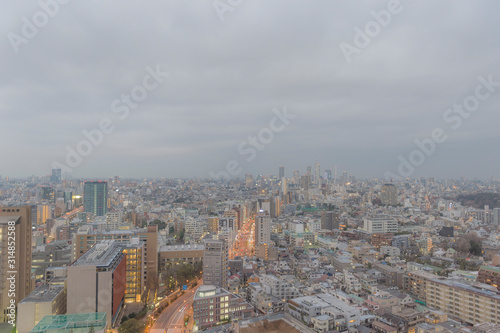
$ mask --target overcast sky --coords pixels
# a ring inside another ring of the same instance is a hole
[[[339,173],[345,170],[358,177],[380,178],[388,171],[398,174],[399,156],[406,158],[418,148],[413,141],[430,137],[433,129],[442,128],[448,139],[436,145],[436,149],[411,176],[499,178],[500,104],[500,86],[479,103],[478,109],[460,124],[444,120],[445,110],[475,94],[479,75],[500,83],[500,3],[496,1],[401,1],[400,5],[391,7],[388,1],[275,0],[219,0],[217,10],[212,1],[66,1],[48,17],[38,1],[3,0],[0,5],[1,40],[0,45],[0,175],[6,176],[48,175],[54,162],[67,166],[67,147],[74,149],[86,139],[81,131],[97,128],[103,119],[108,119],[114,127],[91,152],[71,168],[72,177],[208,177],[210,172],[225,170],[227,161],[238,161],[240,174],[276,174],[280,164],[286,167],[286,177],[320,160],[322,170],[338,166]],[[238,146],[270,126],[274,108],[297,116],[249,161],[250,155],[238,154]],[[142,85],[150,67],[170,74],[126,115],[113,112],[112,102]],[[364,30],[367,25],[375,29],[367,46],[355,43],[356,27]],[[385,28],[375,21],[372,12],[387,11],[388,7],[395,8]],[[349,59],[344,54],[347,43],[352,47]],[[39,24],[35,33],[28,25]]]

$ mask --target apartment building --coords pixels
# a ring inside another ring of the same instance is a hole
[[[197,290],[193,302],[193,317],[196,325],[199,330],[226,323],[232,320],[250,318],[253,313],[253,306],[248,303],[242,298],[223,289],[212,285],[201,285]]]

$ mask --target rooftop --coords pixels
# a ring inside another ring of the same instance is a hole
[[[194,245],[177,245],[163,246],[160,248],[160,252],[182,251],[203,251],[206,247],[202,244],[196,244]]]
[[[107,241],[102,241],[96,244],[81,257],[77,261],[73,263],[73,266],[89,266],[108,267],[112,265],[120,255],[124,247],[126,245],[112,240],[105,240]]]
[[[38,287],[19,303],[31,303],[52,302],[56,297],[58,295],[64,290],[64,285],[55,285],[43,284]]]
[[[95,331],[102,331],[106,326],[106,312],[99,312],[97,313],[73,314],[46,316],[29,332],[32,333],[41,333],[48,332],[50,333],[67,332],[71,331],[75,333],[79,333],[88,332],[90,327],[93,327]]]

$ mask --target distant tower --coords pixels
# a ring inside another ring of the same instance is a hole
[[[282,177],[281,180],[281,190],[283,195],[286,195],[287,191],[287,181],[285,177]]]
[[[295,170],[297,171],[294,171],[294,180],[295,184],[299,184],[300,182],[300,174],[299,170]]]
[[[279,172],[278,179],[281,180],[284,176],[285,178],[285,171],[284,166],[280,166],[279,168]]]
[[[382,186],[381,193],[381,201],[382,205],[395,206],[398,204],[397,195],[397,188],[395,185],[391,184],[386,184]]]
[[[321,181],[320,174],[320,163],[318,160],[315,164],[315,173],[314,180],[317,185],[320,185]]]
[[[60,183],[62,179],[61,173],[61,169],[52,169],[51,182],[54,183]]]
[[[246,174],[245,177],[245,186],[248,188],[252,188],[254,185],[253,177],[252,174]]]
[[[105,216],[107,211],[107,205],[108,189],[106,181],[86,181],[84,184],[84,211],[93,213],[97,216]]]
[[[312,175],[312,168],[311,166],[307,166],[307,171],[306,175],[310,177],[311,179]]]

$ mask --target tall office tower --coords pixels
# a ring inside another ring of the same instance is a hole
[[[398,204],[397,195],[397,188],[395,185],[391,184],[386,184],[382,186],[381,193],[381,201],[383,205],[394,206]]]
[[[301,175],[300,186],[301,188],[305,190],[308,190],[309,188],[310,180],[310,176],[306,175],[302,176]]]
[[[248,188],[250,188],[254,186],[253,178],[252,174],[246,174],[245,177],[245,186]]]
[[[348,182],[348,175],[347,171],[344,171],[342,174],[340,181],[343,185],[344,184]]]
[[[284,166],[280,166],[279,168],[279,172],[278,179],[280,179],[281,180],[284,176],[285,178],[285,173]]]
[[[335,165],[334,168],[334,182],[337,182],[337,165]]]
[[[228,258],[228,244],[223,240],[204,240],[205,248],[203,258],[203,283],[207,285],[214,285],[218,287],[227,288]]]
[[[333,179],[332,178],[332,170],[330,169],[326,169],[324,175],[325,173],[325,178],[329,180]]]
[[[310,177],[311,179],[312,175],[312,168],[311,166],[307,166],[307,170],[306,175]]]
[[[285,177],[281,178],[281,191],[283,196],[286,195],[287,191],[287,181]]]
[[[493,224],[496,225],[500,225],[500,208],[494,208],[493,211]]]
[[[260,244],[270,244],[271,242],[270,236],[271,222],[271,218],[267,211],[261,211],[256,215],[255,220],[255,245]]]
[[[31,274],[32,255],[31,248],[32,239],[31,225],[31,206],[25,206],[21,207],[0,207],[0,238],[2,242],[2,247],[0,253],[0,270],[2,278],[0,281],[0,302],[2,322],[15,321],[16,307],[18,303],[28,295],[33,289]]]
[[[314,180],[317,185],[318,185],[322,182],[319,181],[321,180],[320,175],[320,163],[318,160],[315,164],[315,173]]]
[[[330,230],[337,230],[339,229],[340,221],[340,216],[338,213],[331,211],[323,211],[321,214],[321,229]]]
[[[294,181],[296,185],[300,184],[300,174],[299,170],[295,170],[297,171],[294,171]]]
[[[84,184],[84,211],[93,213],[97,216],[104,216],[107,211],[107,196],[108,198],[107,189],[107,181],[86,181]]]
[[[52,210],[51,206],[46,204],[42,204],[37,206],[37,223],[40,224],[45,224],[46,220],[50,218],[52,218]]]
[[[60,183],[62,179],[61,173],[61,169],[52,169],[51,182],[54,183]]]
[[[147,230],[145,255],[146,269],[145,281],[146,289],[150,290],[153,289],[158,288],[159,283],[158,278],[158,229],[158,225],[149,225],[146,230]]]
[[[51,187],[45,186],[41,188],[41,199],[45,201],[49,201],[51,203],[55,203],[55,192],[53,188]]]
[[[73,314],[101,312],[106,312],[107,322],[112,326],[118,318],[117,314],[122,307],[124,302],[127,284],[127,256],[118,242],[112,241],[104,241],[97,244],[89,251],[67,268],[67,312]]]

